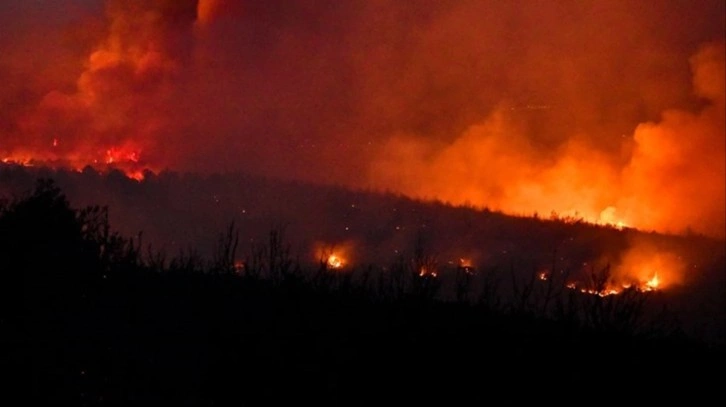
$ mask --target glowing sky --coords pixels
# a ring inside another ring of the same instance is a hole
[[[616,222],[679,233],[687,229],[723,236],[725,223],[724,16],[724,0],[674,1],[296,1],[169,0],[149,1],[42,1],[4,0],[0,10],[0,156],[86,162],[134,158],[150,168],[209,172],[238,170],[279,177],[393,190],[411,195],[502,209],[511,213],[578,214],[595,221]]]

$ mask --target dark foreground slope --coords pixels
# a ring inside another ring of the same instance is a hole
[[[0,264],[2,268],[2,349],[4,384],[3,398],[66,404],[163,405],[272,404],[284,401],[364,405],[442,401],[446,402],[545,399],[572,404],[581,402],[583,396],[598,399],[618,398],[626,388],[631,396],[648,400],[687,395],[693,402],[717,394],[723,381],[724,350],[691,339],[672,326],[644,325],[631,315],[647,293],[632,292],[632,302],[622,303],[587,295],[578,302],[558,302],[566,313],[536,313],[532,308],[495,304],[486,294],[473,301],[443,301],[433,294],[436,280],[416,275],[404,263],[398,271],[402,284],[389,274],[371,272],[352,279],[322,267],[309,270],[289,257],[273,239],[266,248],[267,262],[241,271],[224,255],[207,264],[192,256],[180,256],[165,262],[141,254],[137,242],[112,233],[102,209],[73,210],[58,188],[46,183],[26,198],[5,204],[0,215]]]
[[[268,244],[273,230],[286,242],[289,257],[307,268],[317,269],[321,254],[320,248],[341,250],[346,262],[345,269],[360,275],[369,270],[377,272],[398,267],[416,257],[438,270],[437,299],[466,298],[473,301],[484,292],[495,290],[506,301],[518,300],[529,308],[542,308],[534,292],[525,302],[520,298],[536,273],[557,271],[580,282],[588,282],[592,273],[610,268],[616,273],[635,254],[645,260],[662,255],[677,260],[683,268],[677,273],[678,281],[663,281],[665,286],[651,311],[660,314],[663,303],[667,304],[667,311],[689,335],[717,344],[726,343],[726,247],[725,241],[694,235],[677,236],[588,224],[578,219],[553,216],[515,217],[484,209],[450,206],[440,202],[420,202],[401,196],[267,179],[239,174],[209,175],[168,173],[150,174],[141,182],[127,178],[117,170],[103,175],[89,168],[81,173],[37,167],[23,167],[0,164],[0,197],[22,196],[32,190],[38,177],[54,178],[74,206],[107,205],[109,223],[124,236],[134,237],[146,262],[150,253],[159,254],[154,262],[167,262],[180,255],[210,259],[218,256],[219,235],[233,223],[238,241],[235,261],[248,262],[258,257],[261,248]],[[467,260],[476,273],[466,290],[462,291],[456,274],[461,259]]]

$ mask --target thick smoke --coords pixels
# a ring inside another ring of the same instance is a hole
[[[718,0],[651,2],[558,1],[552,4],[532,1],[317,1],[313,2],[202,0],[24,2],[9,0],[0,4],[0,79],[6,85],[0,89],[0,157],[63,160],[79,165],[96,161],[133,160],[153,168],[209,172],[238,170],[279,177],[394,190],[414,195],[495,208],[514,213],[562,214],[676,232],[685,230],[724,235],[724,107],[723,74],[725,2]]]
[[[722,237],[726,231],[725,213],[726,208],[726,110],[724,87],[726,69],[724,43],[708,45],[692,58],[695,94],[705,101],[706,105],[696,113],[679,110],[666,110],[659,122],[639,124],[634,133],[635,147],[630,163],[623,171],[623,192],[617,204],[625,210],[624,215],[642,227],[670,230],[680,232],[688,228]]]
[[[641,123],[626,140],[633,143],[624,165],[606,153],[586,137],[575,135],[556,149],[544,152],[535,145],[521,124],[523,120],[513,108],[500,107],[480,124],[473,125],[452,142],[444,145],[406,135],[391,138],[381,151],[380,158],[373,161],[372,179],[375,185],[424,197],[492,207],[510,212],[530,215],[542,210],[551,210],[560,215],[596,222],[631,225],[643,228],[682,233],[690,229],[722,237],[726,226],[724,220],[726,173],[726,147],[724,91],[724,43],[706,45],[691,59],[695,93],[705,104],[694,112],[676,109],[666,110],[658,121]]]
[[[74,164],[91,164],[96,161],[130,160],[138,162],[142,151],[160,151],[165,127],[169,127],[170,117],[166,114],[175,77],[188,60],[190,38],[187,26],[195,21],[196,2],[168,1],[164,2],[112,1],[105,7],[106,23],[94,33],[101,38],[90,47],[73,84],[68,81],[39,94],[14,117],[2,117],[9,123],[9,141],[2,146],[7,152],[36,159],[67,161]]]

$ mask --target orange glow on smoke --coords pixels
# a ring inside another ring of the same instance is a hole
[[[458,268],[466,273],[466,274],[473,275],[475,272],[474,266],[472,260],[468,258],[460,258],[459,260],[459,264]]]
[[[689,230],[723,238],[726,228],[724,209],[726,205],[726,166],[724,84],[724,43],[705,45],[691,60],[694,93],[708,102],[699,110],[664,110],[658,121],[639,123],[630,134],[621,136],[623,156],[619,157],[598,149],[588,135],[574,135],[553,150],[545,151],[535,145],[517,110],[502,104],[479,123],[472,124],[448,143],[432,142],[415,134],[397,134],[387,141],[372,164],[369,178],[373,186],[402,192],[418,197],[499,210],[510,214],[530,216],[536,213],[541,217],[572,221],[582,221],[621,229],[630,227],[674,233],[683,233]]]
[[[157,172],[162,164],[149,153],[157,148],[161,129],[172,125],[157,112],[169,103],[169,82],[178,71],[179,55],[169,38],[187,18],[192,20],[194,14],[185,10],[190,7],[180,2],[154,3],[109,1],[106,5],[107,30],[86,34],[90,36],[96,34],[87,51],[84,63],[75,72],[75,79],[66,78],[65,86],[52,88],[42,93],[34,106],[25,110],[15,118],[17,134],[10,140],[25,141],[0,145],[0,154],[5,164],[36,165],[80,171],[89,166],[100,172],[117,169],[136,181],[143,179],[145,171]],[[179,21],[170,24],[162,23],[171,14]]]
[[[659,2],[658,12],[646,13],[627,2],[598,9],[605,14],[581,13],[589,7],[515,7],[506,2],[459,2],[455,5],[415,5],[392,1],[358,7],[347,3],[329,10],[320,3],[286,7],[229,0],[127,1],[107,0],[104,14],[73,21],[81,38],[73,40],[59,26],[40,42],[32,40],[46,22],[24,28],[25,33],[4,44],[0,97],[0,160],[27,165],[42,163],[75,168],[111,166],[138,180],[146,168],[201,171],[240,170],[269,175],[387,190],[412,196],[500,210],[510,214],[590,222],[620,229],[630,227],[680,233],[688,229],[722,237],[725,229],[724,48],[722,33],[689,37],[684,43],[653,16],[676,15],[667,2]],[[595,28],[601,17],[619,26],[606,36]],[[503,16],[507,24],[477,24],[482,15]],[[690,35],[708,26],[694,17]],[[426,25],[417,18],[399,19],[399,15],[426,16]],[[407,73],[403,79],[390,66],[398,66]],[[561,15],[579,16],[562,25]],[[314,17],[316,24],[293,23]],[[635,47],[627,38],[642,38]],[[327,101],[319,107],[310,100]]]
[[[667,252],[663,252],[651,247],[636,245],[625,254],[620,265],[616,270],[614,274],[614,279],[621,285],[631,284],[644,291],[650,291],[658,289],[664,289],[670,286],[683,283],[684,279],[684,274],[686,267],[683,261],[677,256]]]
[[[471,260],[467,258],[460,258],[459,261],[459,267],[466,268],[472,268],[473,266],[473,264]]]
[[[566,287],[570,289],[578,289],[583,293],[604,296],[620,294],[623,290],[632,289],[643,292],[662,290],[674,285],[682,284],[684,280],[685,264],[679,257],[672,254],[644,244],[635,243],[632,248],[625,253],[620,264],[613,269],[613,273],[600,290],[594,289],[586,285],[582,287],[576,282],[567,282]]]
[[[721,237],[726,233],[726,118],[723,28],[705,30],[724,14],[693,6],[688,18],[667,2],[655,2],[648,12],[633,2],[612,2],[596,9],[573,2],[552,7],[520,7],[509,2],[343,2],[332,8],[319,1],[284,7],[274,2],[222,0],[106,1],[105,14],[73,19],[80,39],[60,27],[42,30],[52,22],[39,20],[22,28],[11,40],[0,38],[0,162],[7,164],[100,171],[119,170],[135,181],[168,166],[177,171],[237,171],[378,190],[546,219],[677,233],[689,231]],[[642,290],[665,289],[686,279],[682,260],[658,250],[633,246],[614,268],[608,287],[592,294],[612,295],[630,286]],[[334,270],[355,264],[353,246],[335,244],[334,248],[314,250],[315,260]],[[681,30],[667,29],[665,15],[676,16]],[[554,283],[560,275],[551,270],[538,278]],[[461,259],[459,271],[474,272],[470,261]],[[602,20],[614,25],[606,36],[598,27]],[[571,290],[594,290],[577,282],[569,282]],[[423,276],[436,271],[413,269]],[[482,23],[482,16],[498,16]]]
[[[225,4],[225,2],[221,0],[199,0],[197,4],[197,23],[203,26],[208,25],[225,12],[229,12],[229,8],[235,6],[234,4],[230,5],[229,3]]]

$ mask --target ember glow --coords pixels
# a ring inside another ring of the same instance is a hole
[[[614,277],[622,283],[632,284],[644,291],[659,289],[665,289],[673,285],[684,284],[690,276],[685,275],[686,265],[683,260],[672,254],[644,244],[636,244],[623,257],[621,263],[614,273]]]
[[[269,176],[391,191],[411,196],[499,210],[511,214],[676,233],[688,231],[723,237],[726,229],[726,135],[724,93],[724,2],[720,0],[674,1],[563,1],[555,5],[538,2],[414,2],[353,0],[344,2],[242,2],[231,0],[76,0],[60,5],[9,0],[0,5],[0,108],[0,159],[5,163],[72,168],[118,169],[135,179],[165,169],[199,172],[245,171]]]
[[[347,241],[334,244],[320,242],[313,244],[313,253],[315,260],[319,262],[321,266],[331,270],[337,270],[348,269],[351,265],[351,259],[354,252],[354,243]]]
[[[419,268],[418,275],[420,277],[429,277],[434,278],[438,277],[438,271],[434,268],[432,268],[423,266]]]
[[[653,278],[649,280],[645,283],[645,286],[653,290],[658,289],[659,285],[659,279],[657,273],[658,272],[655,272]]]
[[[467,258],[460,258],[459,260],[458,269],[464,272],[465,274],[470,275],[474,275],[475,271],[473,263],[471,259]]]
[[[467,269],[472,268],[473,268],[473,264],[471,260],[467,258],[460,258],[459,261],[459,267]]]
[[[80,172],[88,167],[102,173],[112,170],[119,170],[128,177],[139,181],[143,180],[146,173],[159,173],[157,169],[142,160],[142,151],[129,146],[113,147],[91,154],[72,154],[58,155],[51,153],[44,154],[27,152],[4,157],[0,160],[3,164],[25,166],[41,166],[58,169],[67,169]],[[57,147],[59,140],[53,139],[53,146]]]
[[[330,268],[335,269],[339,269],[343,267],[344,263],[342,258],[334,254],[332,254],[328,256],[327,260],[327,264]]]
[[[659,290],[667,290],[669,287],[686,283],[689,278],[694,278],[685,274],[687,267],[683,260],[671,253],[639,241],[634,241],[631,248],[625,252],[617,265],[607,269],[611,272],[601,284],[597,280],[603,276],[586,274],[589,278],[584,281],[569,281],[565,285],[568,289],[578,290],[582,293],[602,296],[617,295],[624,291],[633,289],[642,292],[649,292]],[[543,274],[539,273],[540,279]]]

